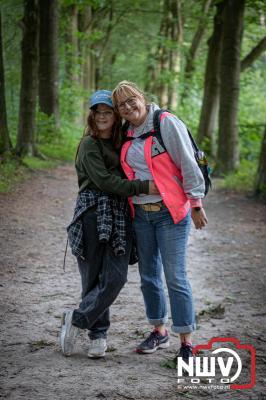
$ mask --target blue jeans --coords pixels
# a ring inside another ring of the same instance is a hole
[[[78,265],[81,278],[82,290],[82,300],[78,308],[73,311],[72,323],[76,326],[82,329],[89,329],[89,339],[106,338],[108,329],[110,325],[110,321],[109,308],[116,298],[127,280],[127,274],[132,242],[132,229],[129,223],[127,227],[127,236],[126,251],[124,255],[115,256],[113,251],[109,244],[100,242],[98,237],[97,222],[97,215],[95,209],[90,209],[82,216],[83,232],[83,237],[85,253],[85,260],[78,258]]]
[[[136,205],[136,214],[132,224],[136,234],[139,259],[139,269],[141,280],[141,289],[143,294],[147,317],[150,323],[155,326],[166,323],[168,319],[167,310],[167,304],[164,290],[162,273],[164,272],[169,295],[172,320],[173,321],[172,330],[177,333],[188,333],[195,330],[195,317],[191,287],[186,274],[186,254],[188,237],[191,223],[191,218],[190,213],[181,221],[177,224],[174,223],[168,209],[165,207],[159,211],[151,212],[145,211]]]

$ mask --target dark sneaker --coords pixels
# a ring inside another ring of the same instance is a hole
[[[182,343],[181,346],[180,351],[179,349],[178,357],[182,357],[183,361],[185,361],[187,363],[189,362],[189,358],[191,357],[195,357],[193,355],[193,348],[191,344],[187,343]]]
[[[166,331],[165,335],[161,335],[158,330],[155,329],[153,332],[151,332],[147,339],[144,340],[141,344],[137,346],[136,351],[138,353],[142,353],[147,354],[155,352],[158,349],[163,349],[169,347],[170,344],[169,337],[167,330]]]

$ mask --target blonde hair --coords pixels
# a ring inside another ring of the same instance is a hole
[[[117,110],[118,100],[118,99],[120,95],[124,95],[128,97],[133,96],[137,97],[144,100],[147,104],[147,100],[145,95],[143,91],[140,89],[138,87],[135,83],[128,81],[124,80],[120,82],[119,82],[117,86],[114,89],[112,93],[112,100],[115,107]]]

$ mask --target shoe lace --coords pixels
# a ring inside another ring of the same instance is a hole
[[[156,331],[152,331],[145,341],[144,343],[146,344],[150,344],[151,342],[151,344],[158,343],[159,340],[158,335],[159,337],[159,332],[155,330]]]

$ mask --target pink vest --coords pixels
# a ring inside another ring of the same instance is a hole
[[[165,205],[168,209],[172,217],[175,224],[181,221],[187,214],[190,208],[190,203],[184,192],[182,185],[183,179],[181,172],[173,162],[166,151],[158,154],[157,150],[158,144],[157,139],[151,136],[145,140],[144,151],[145,160],[148,166]],[[127,151],[131,145],[131,141],[127,141],[122,147],[121,154],[121,165],[128,179],[131,180],[135,179],[135,174],[131,167],[127,164],[126,159]],[[132,217],[134,217],[135,213],[134,207],[131,198],[128,198],[130,204]],[[165,112],[160,117],[161,120],[170,113]],[[132,136],[134,132],[128,131],[126,136]]]

